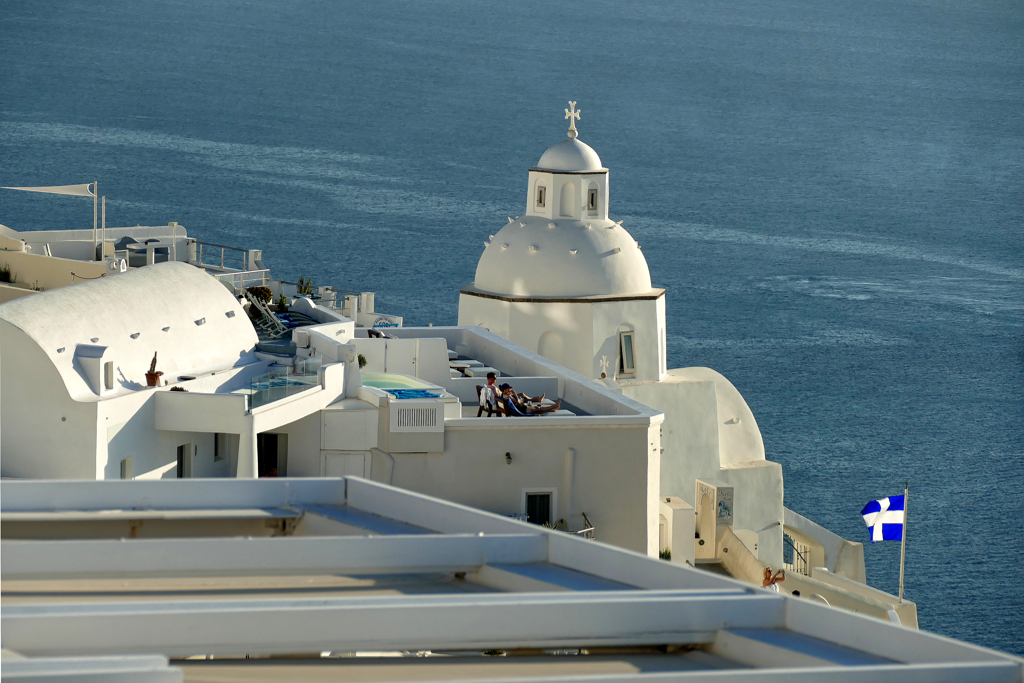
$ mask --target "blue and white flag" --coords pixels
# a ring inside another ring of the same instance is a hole
[[[861,512],[867,525],[871,531],[871,537],[872,543],[887,540],[902,540],[905,520],[905,495],[900,495],[869,502]]]

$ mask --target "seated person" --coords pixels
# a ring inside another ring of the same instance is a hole
[[[515,392],[511,385],[506,383],[501,385],[502,398],[507,416],[529,416],[552,412],[560,409],[561,400],[558,400],[553,406],[533,406],[520,401],[519,395]]]
[[[541,394],[540,396],[532,397],[527,396],[525,393],[519,392],[515,392],[513,389],[513,395],[518,404],[524,404],[535,403],[539,404],[546,398],[546,392]]]
[[[496,373],[490,371],[487,375],[487,385],[483,387],[478,386],[478,392],[479,408],[477,417],[480,417],[486,408],[488,417],[490,417],[495,413],[501,416],[504,412],[502,408],[497,386],[495,385],[496,377]]]

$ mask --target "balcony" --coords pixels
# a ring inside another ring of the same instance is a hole
[[[318,373],[320,368],[323,364],[322,357],[318,355],[290,366],[272,368],[269,372],[254,376],[250,381],[250,391],[249,406],[251,410],[302,392],[319,385]]]

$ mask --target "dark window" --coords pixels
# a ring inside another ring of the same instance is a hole
[[[177,447],[177,465],[176,474],[177,478],[182,478],[185,476],[186,452],[187,444],[185,445],[181,445]]]
[[[551,493],[528,493],[526,499],[526,507],[527,521],[531,523],[542,525],[551,525]]]
[[[597,203],[598,191],[595,189],[590,189],[588,193],[588,210],[592,211],[596,211],[597,207]]]

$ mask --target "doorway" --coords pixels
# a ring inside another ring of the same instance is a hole
[[[268,477],[287,476],[287,434],[262,433],[257,435],[258,477]]]
[[[177,455],[176,472],[177,478],[190,478],[192,475],[192,468],[193,446],[191,442],[177,446]]]
[[[528,522],[544,526],[552,526],[553,492],[549,491],[525,492],[525,512]]]

